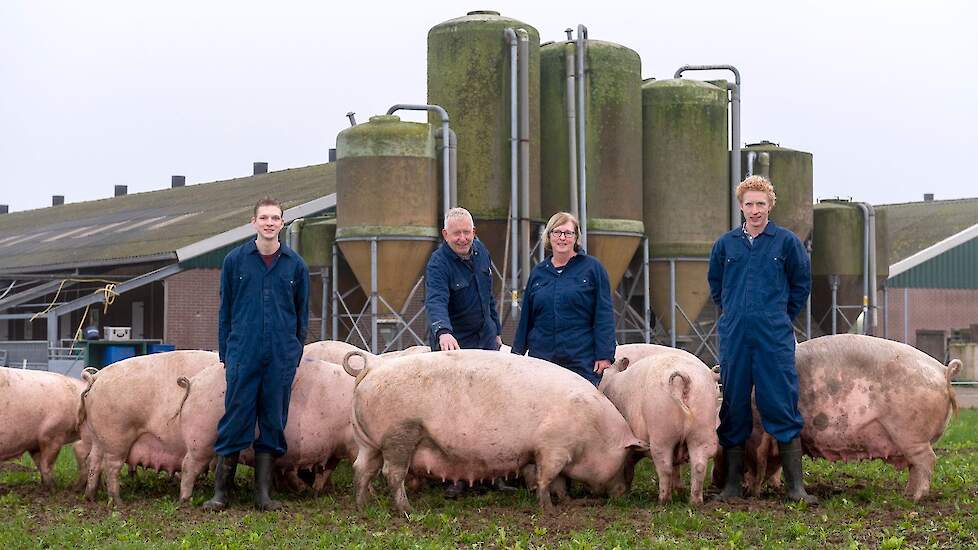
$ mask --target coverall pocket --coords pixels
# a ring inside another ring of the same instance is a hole
[[[772,257],[765,264],[766,277],[771,284],[771,286],[776,288],[778,292],[782,292],[785,284],[785,262],[784,257],[777,255]]]
[[[595,286],[594,281],[590,278],[580,277],[574,283],[573,290],[568,298],[569,303],[583,308],[587,311],[593,310],[595,298]]]

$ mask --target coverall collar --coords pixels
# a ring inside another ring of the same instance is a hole
[[[577,251],[575,255],[570,258],[567,264],[559,268],[555,267],[552,262],[553,256],[552,254],[546,256],[545,260],[546,266],[553,270],[564,269],[576,261],[576,258],[583,257],[587,255],[585,249],[582,248]]]
[[[257,243],[253,240],[249,240],[245,245],[244,253],[249,254],[254,254],[259,252],[257,248]],[[292,255],[292,251],[282,242],[279,247],[276,251],[276,253],[280,253],[283,255]]]
[[[466,261],[451,248],[447,241],[443,239],[441,245],[445,252],[452,258],[458,261]],[[473,239],[473,241],[471,245],[469,257],[467,260],[471,261],[473,257],[478,255],[478,249],[476,243],[478,239]]]
[[[774,221],[769,219],[769,220],[765,227],[759,235],[775,236],[777,226]],[[746,238],[746,236],[742,226],[735,230],[734,230],[733,238]]]

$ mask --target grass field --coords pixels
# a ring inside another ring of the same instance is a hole
[[[978,548],[978,410],[963,410],[937,445],[938,460],[931,495],[916,505],[901,495],[907,476],[878,461],[845,464],[806,460],[806,483],[822,501],[821,506],[783,505],[774,493],[738,504],[690,509],[683,495],[665,507],[656,504],[656,480],[649,460],[641,462],[631,494],[610,501],[582,496],[559,506],[555,516],[542,515],[533,496],[523,489],[514,494],[476,493],[457,501],[446,501],[437,487],[410,496],[417,512],[406,518],[392,511],[385,493],[361,515],[353,507],[350,467],[344,464],[334,476],[334,492],[318,499],[300,495],[282,495],[287,511],[261,514],[250,508],[250,470],[242,467],[232,509],[212,515],[197,508],[213,489],[209,480],[199,482],[192,507],[177,507],[178,482],[144,470],[124,479],[122,495],[127,504],[121,509],[111,508],[103,491],[99,502],[89,503],[68,489],[77,471],[67,448],[58,461],[58,491],[45,495],[29,458],[0,465],[0,548],[133,547],[190,548],[206,547],[227,548],[573,548]]]

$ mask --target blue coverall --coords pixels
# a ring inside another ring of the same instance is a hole
[[[605,269],[598,260],[586,255],[582,249],[561,269],[554,268],[551,255],[535,266],[529,277],[522,301],[519,323],[512,346],[512,352],[521,356],[528,351],[530,356],[558,364],[578,374],[596,386],[602,377],[593,371],[595,360],[614,361],[616,345],[614,320],[609,279]]]
[[[795,339],[792,320],[805,306],[811,287],[810,263],[802,243],[792,232],[769,221],[764,230],[750,243],[742,227],[729,231],[715,242],[711,253],[708,276],[712,300],[723,309],[718,323],[721,375],[723,393],[718,434],[721,445],[727,447],[740,445],[750,436],[752,429],[751,391],[755,389],[755,399],[765,430],[780,442],[787,443],[797,437],[804,424],[798,409],[798,380],[795,368]]]
[[[498,350],[497,336],[501,329],[495,300],[492,293],[492,280],[491,261],[488,249],[476,238],[472,243],[471,253],[468,260],[464,260],[452,250],[448,243],[443,241],[428,260],[425,275],[425,307],[429,325],[430,344],[433,351],[439,351],[438,336],[450,332],[463,349]]]
[[[301,256],[284,244],[279,247],[280,254],[271,266],[267,268],[253,240],[233,249],[224,259],[221,276],[221,294],[219,324],[219,356],[225,366],[227,386],[225,397],[225,412],[219,423],[215,451],[218,455],[227,456],[253,445],[256,453],[269,453],[278,457],[286,452],[285,429],[293,380],[303,351],[308,325],[309,270]],[[259,428],[259,438],[254,437],[256,421]]]

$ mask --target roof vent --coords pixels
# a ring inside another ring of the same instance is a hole
[[[181,175],[171,175],[171,188],[185,187],[186,183],[186,179],[185,176]]]
[[[9,206],[6,204],[0,204],[0,214],[5,214],[9,213]]]
[[[268,162],[253,162],[253,175],[267,174],[268,170]]]
[[[336,162],[336,149],[334,148],[330,148],[328,154],[328,162]]]
[[[117,197],[123,196],[127,195],[127,185],[115,185],[114,188],[114,196]]]
[[[53,195],[52,198],[52,206],[59,206],[64,204],[64,196],[62,195]]]
[[[934,194],[932,193],[925,193],[922,199],[926,202],[933,201],[934,199]]]

